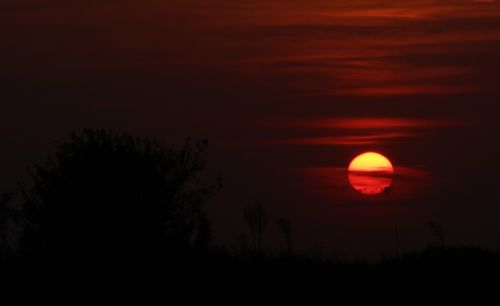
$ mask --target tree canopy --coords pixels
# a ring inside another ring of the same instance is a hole
[[[210,238],[210,229],[205,210],[207,200],[220,186],[219,180],[206,184],[202,178],[205,165],[203,156],[208,141],[192,142],[188,140],[180,150],[171,149],[162,141],[136,138],[129,135],[119,135],[111,131],[86,129],[81,133],[74,133],[68,141],[58,144],[54,153],[44,163],[35,165],[30,171],[31,182],[24,189],[27,217],[31,226],[25,241],[31,241],[31,249],[41,253],[51,259],[84,257],[99,260],[122,258],[128,259],[181,254],[205,246]]]

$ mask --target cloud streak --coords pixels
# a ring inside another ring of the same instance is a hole
[[[341,1],[336,5],[323,3],[318,9],[306,8],[302,20],[277,13],[276,19],[267,19],[241,28],[252,45],[269,46],[265,52],[249,56],[240,62],[241,68],[256,79],[269,75],[285,79],[290,87],[332,96],[347,96],[434,95],[479,92],[496,90],[491,83],[482,81],[485,75],[491,75],[491,70],[500,69],[500,64],[494,55],[500,48],[500,6],[496,3],[477,3],[473,1],[384,1],[375,3],[371,1],[357,1],[350,3]]]
[[[367,135],[353,135],[333,136],[315,137],[303,138],[287,140],[280,140],[276,143],[283,144],[306,145],[323,145],[346,146],[350,146],[371,145],[383,142],[384,141],[410,137],[412,135],[407,133],[391,132],[393,133],[374,133]]]
[[[365,117],[356,118],[352,117],[340,118],[296,119],[298,118],[264,121],[263,125],[287,130],[304,132],[313,136],[293,138],[286,138],[274,141],[272,143],[294,145],[312,145],[335,146],[368,146],[403,140],[421,136],[426,132],[437,129],[447,129],[459,127],[466,125],[466,122],[451,120],[423,119],[407,118],[387,118],[379,117],[375,118]]]

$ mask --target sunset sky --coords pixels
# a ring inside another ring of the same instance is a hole
[[[211,203],[210,212],[218,241],[236,248],[239,234],[244,231],[243,208],[259,200],[267,209],[270,219],[289,215],[300,249],[336,252],[341,256],[373,257],[394,250],[394,228],[398,226],[402,249],[421,248],[433,240],[425,222],[433,220],[445,228],[452,242],[500,248],[500,190],[498,186],[500,169],[500,3],[494,0],[237,0],[106,0],[96,1],[70,0],[1,0],[0,5],[0,100],[1,191],[12,189],[25,175],[25,167],[46,157],[56,140],[64,140],[70,132],[86,127],[102,127],[143,136],[163,138],[175,146],[188,137],[209,139],[209,172],[222,174],[224,189]],[[388,156],[395,168],[393,191],[387,195],[370,198],[356,193],[349,185],[345,169],[357,154],[374,150]],[[270,222],[265,242],[269,249],[281,247],[277,228]]]

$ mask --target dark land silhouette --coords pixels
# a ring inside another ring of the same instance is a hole
[[[29,168],[30,180],[21,184],[18,190],[0,195],[0,277],[3,283],[16,288],[55,286],[53,294],[59,297],[63,283],[79,292],[80,297],[94,295],[96,286],[108,298],[126,298],[130,294],[145,287],[155,292],[154,297],[165,303],[172,302],[178,286],[196,296],[200,288],[209,289],[217,296],[241,295],[236,304],[271,302],[263,299],[264,294],[273,294],[277,304],[296,302],[301,298],[315,305],[316,299],[327,298],[326,303],[339,305],[473,305],[488,300],[495,304],[500,270],[500,253],[476,248],[448,245],[443,227],[434,222],[427,223],[436,245],[417,252],[388,256],[376,263],[307,255],[293,247],[294,227],[290,218],[268,216],[264,206],[257,203],[235,217],[246,223],[250,237],[242,234],[240,251],[231,252],[224,246],[214,244],[206,207],[208,199],[217,192],[222,192],[220,178],[204,180],[206,141],[197,142],[187,141],[181,149],[170,149],[161,141],[135,138],[105,130],[87,129],[58,144],[55,153],[41,163]],[[262,242],[267,226],[279,227],[283,238],[283,251],[274,254],[264,249]],[[88,278],[93,285],[81,285]],[[54,276],[59,279],[55,284],[49,280]]]

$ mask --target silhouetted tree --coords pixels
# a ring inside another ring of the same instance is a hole
[[[195,249],[206,247],[210,238],[210,226],[204,210],[207,198],[219,188],[221,182],[206,184],[199,178],[205,166],[203,155],[208,141],[193,143],[187,140],[183,148],[176,150],[168,148],[164,142],[116,134],[110,131],[86,129],[81,134],[72,134],[70,140],[57,145],[54,155],[48,157],[44,163],[36,165],[30,171],[31,183],[23,191],[28,220],[33,225],[25,237],[31,248],[49,259],[66,259],[83,258],[90,260],[140,259],[185,254]]]
[[[262,250],[262,239],[263,233],[266,229],[268,220],[267,219],[267,215],[264,208],[261,204],[257,203],[255,206],[251,207],[245,209],[244,213],[244,217],[245,221],[251,232],[254,250],[257,254],[261,254]]]
[[[248,238],[243,232],[242,235],[241,233],[238,240],[239,246],[239,251],[241,255],[248,255],[250,248]]]
[[[283,235],[286,245],[286,248],[288,256],[291,256],[293,251],[292,239],[291,226],[291,222],[289,218],[279,218],[275,221],[278,227]]]
[[[432,234],[439,242],[441,247],[444,248],[446,247],[446,234],[444,230],[440,225],[435,222],[431,221],[427,222],[427,223],[430,228]]]
[[[13,193],[5,193],[0,195],[0,262],[3,262],[8,256],[12,248],[10,243],[12,238],[11,235],[11,231],[10,227],[11,225],[10,221],[12,220],[13,216],[13,212],[11,207],[9,206],[14,195]]]

